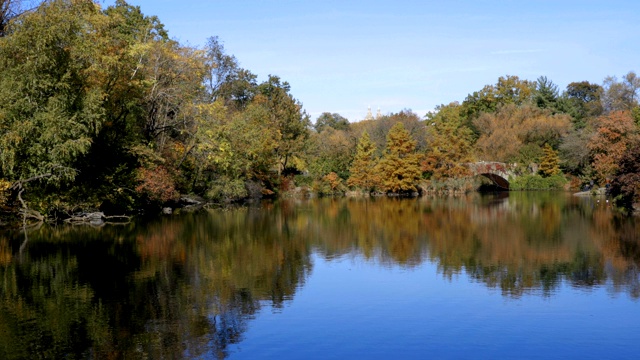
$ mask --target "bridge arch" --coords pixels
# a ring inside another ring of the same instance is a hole
[[[475,176],[482,176],[491,180],[498,187],[505,190],[509,190],[509,180],[507,179],[517,177],[513,170],[515,163],[514,165],[498,162],[491,162],[481,161],[474,163],[467,163],[466,165]]]
[[[481,173],[476,175],[482,176],[489,179],[498,187],[505,190],[509,190],[509,184],[508,180],[501,176],[496,174],[490,173]]]

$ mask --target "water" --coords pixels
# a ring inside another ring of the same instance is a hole
[[[640,220],[618,217],[604,200],[574,197],[564,193],[506,193],[495,195],[473,195],[455,198],[288,200],[236,209],[165,217],[152,222],[103,227],[45,227],[29,232],[26,246],[24,233],[0,233],[0,359],[63,358],[119,358],[136,359],[185,358],[275,359],[502,358],[636,358],[640,350]]]

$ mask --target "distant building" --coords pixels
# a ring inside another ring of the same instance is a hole
[[[367,112],[367,114],[364,120],[369,120],[380,119],[382,116],[380,108],[378,106],[377,112],[375,118],[373,116],[371,109],[371,108],[369,105]]]

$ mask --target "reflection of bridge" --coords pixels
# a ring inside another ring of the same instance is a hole
[[[498,162],[490,162],[480,161],[482,162],[470,163],[465,164],[472,172],[474,176],[480,175],[489,179],[497,186],[508,191],[509,187],[508,179],[517,177],[514,171],[514,165]]]

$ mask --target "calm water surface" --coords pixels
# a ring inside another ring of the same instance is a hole
[[[640,219],[619,217],[602,201],[559,193],[505,193],[448,198],[392,199],[319,199],[264,203],[252,207],[164,217],[153,222],[101,227],[45,227],[29,232],[27,244],[23,233],[0,233],[0,359],[64,358],[127,359],[220,358],[243,359],[535,358],[636,359],[640,353]]]

